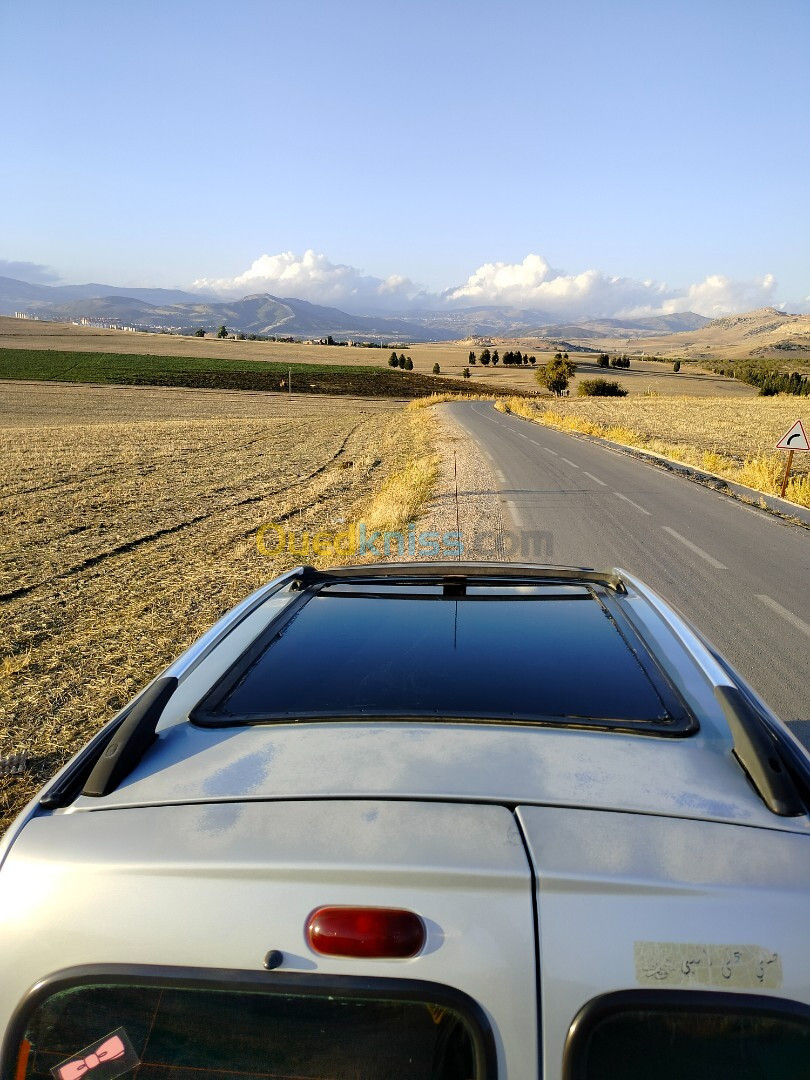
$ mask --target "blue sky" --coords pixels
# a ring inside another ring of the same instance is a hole
[[[16,262],[38,264],[64,282],[197,287],[231,295],[265,290],[349,307],[488,302],[541,307],[563,314],[696,309],[711,314],[774,303],[810,310],[809,83],[810,6],[805,0],[646,2],[422,2],[207,0],[1,0],[3,152],[0,156],[0,275]]]

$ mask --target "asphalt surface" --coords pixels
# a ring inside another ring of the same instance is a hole
[[[449,406],[454,419],[464,427],[488,460],[498,487],[507,534],[499,542],[498,554],[511,560],[606,568],[620,567],[638,576],[679,609],[714,644],[804,743],[810,747],[810,530],[747,506],[691,481],[593,443],[500,412],[482,402]]]

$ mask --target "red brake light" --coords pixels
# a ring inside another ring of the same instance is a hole
[[[420,917],[413,912],[401,909],[335,906],[318,908],[307,921],[307,938],[313,950],[324,955],[369,958],[406,958],[415,956],[424,946],[426,938],[425,927]]]

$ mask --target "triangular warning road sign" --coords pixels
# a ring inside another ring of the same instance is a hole
[[[800,418],[782,437],[776,445],[777,449],[797,450],[810,451],[810,443]]]

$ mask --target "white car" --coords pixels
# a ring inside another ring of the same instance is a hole
[[[0,842],[0,1017],[3,1080],[110,1080],[130,1072],[140,1080],[484,1080],[671,1080],[808,1080],[810,1071],[810,761],[800,744],[704,640],[652,591],[621,570],[435,563],[291,571],[246,600],[151,684],[48,784]]]

